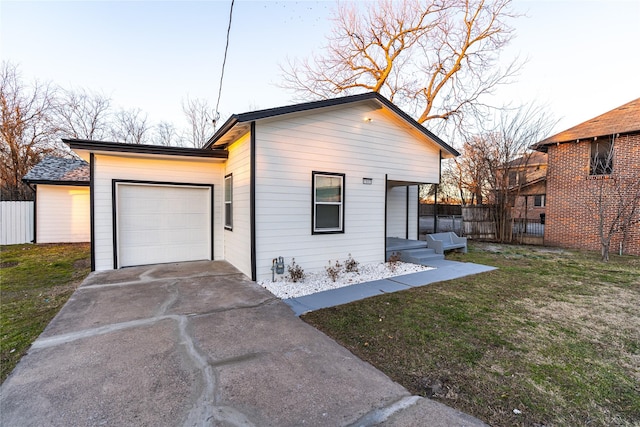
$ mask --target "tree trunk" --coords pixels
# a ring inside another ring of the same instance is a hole
[[[610,241],[605,242],[607,243],[603,242],[602,243],[601,253],[602,257],[602,261],[607,262],[609,261]]]

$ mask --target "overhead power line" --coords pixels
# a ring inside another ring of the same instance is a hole
[[[220,78],[218,96],[216,104],[214,122],[214,130],[215,130],[219,116],[219,105],[221,97],[222,88],[225,68],[226,63],[229,44],[231,26],[232,22],[232,18],[234,2],[236,0],[232,0],[231,3],[229,16],[229,20],[226,37],[226,42]]]

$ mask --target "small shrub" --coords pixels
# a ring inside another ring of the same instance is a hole
[[[393,252],[389,258],[388,265],[388,267],[391,272],[395,272],[397,268],[400,261],[400,254],[396,252]]]
[[[302,267],[296,263],[294,258],[293,257],[291,263],[288,267],[289,278],[290,278],[292,282],[296,283],[301,281],[304,279],[305,275],[304,271]]]
[[[348,258],[345,262],[345,271],[349,273],[358,273],[358,268],[359,262],[357,261],[349,254]]]
[[[329,262],[329,266],[325,267],[326,272],[329,277],[332,281],[332,282],[336,282],[340,274],[342,267],[342,265],[336,259],[335,265],[332,265],[330,260]]]

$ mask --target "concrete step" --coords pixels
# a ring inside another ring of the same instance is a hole
[[[418,249],[404,250],[400,252],[403,253],[409,256],[418,258],[423,257],[427,257],[433,255],[435,255],[435,251],[434,249],[426,248],[421,248],[423,249]]]
[[[428,246],[426,241],[411,240],[407,240],[393,239],[389,238],[387,241],[387,252],[396,252],[404,250],[416,249],[425,248]]]
[[[444,259],[444,255],[440,254],[436,254],[434,250],[426,248],[418,249],[404,250],[399,252],[401,261],[406,262],[423,265],[427,265],[429,261],[435,260],[439,260]]]

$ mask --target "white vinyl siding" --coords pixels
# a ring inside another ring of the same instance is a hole
[[[258,279],[269,279],[272,258],[283,256],[288,265],[293,256],[306,272],[321,271],[329,260],[345,260],[350,253],[358,261],[364,263],[384,261],[385,234],[385,173],[389,180],[414,182],[437,183],[439,178],[439,148],[422,134],[384,109],[373,110],[365,103],[257,121],[256,126],[257,175],[256,179],[257,241],[257,267]],[[344,192],[346,196],[345,209],[345,232],[341,234],[312,234],[310,229],[312,198],[312,171],[345,172]],[[371,185],[363,184],[364,177],[373,179]],[[370,122],[363,121],[366,116],[372,118]]]
[[[395,237],[405,239],[418,240],[418,232],[417,228],[418,224],[418,185],[411,185],[409,186],[396,186],[388,189],[387,210],[387,237]]]
[[[407,224],[406,206],[407,202],[407,192],[405,186],[396,186],[388,189],[387,192],[387,237],[406,238]]]
[[[90,242],[90,191],[88,186],[45,185],[39,183],[36,194],[36,243],[57,243]]]
[[[224,164],[221,159],[195,159],[184,157],[173,157],[169,158],[98,154],[94,155],[94,215],[95,237],[94,241],[95,251],[95,267],[97,271],[114,269],[112,185],[112,179],[123,180],[160,181],[178,183],[207,184],[213,184],[214,210],[213,214],[214,232],[214,259],[223,259],[223,248],[222,195]]]
[[[246,134],[228,147],[229,156],[225,168],[225,175],[233,174],[233,231],[224,229],[224,258],[247,276],[251,278],[251,233],[250,210],[250,134]]]
[[[419,188],[416,184],[408,187],[409,198],[407,219],[408,217],[408,239],[415,240],[419,240],[418,231],[418,223],[419,219],[418,212],[418,206]]]

